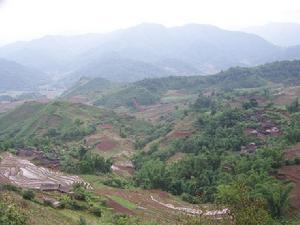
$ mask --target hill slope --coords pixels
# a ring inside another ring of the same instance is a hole
[[[105,79],[101,78],[92,78],[82,77],[77,83],[70,88],[64,93],[63,92],[63,97],[67,97],[79,96],[77,95],[88,97],[96,95],[99,95],[109,89],[113,87],[117,86],[117,84],[115,84]]]
[[[5,60],[0,58],[0,91],[15,90],[22,90],[35,89],[40,84],[44,81],[46,80],[45,74],[34,69],[29,68],[12,61]]]
[[[93,124],[102,117],[103,111],[97,108],[90,106],[79,104],[74,104],[63,102],[56,102],[45,104],[34,102],[28,102],[15,109],[15,110],[0,117],[0,137],[5,139],[7,137],[19,139],[20,138],[35,138],[42,137],[45,135],[66,139],[81,137],[93,131]]]
[[[235,67],[219,73],[215,75],[205,76],[181,77],[170,77],[154,79],[148,79],[136,82],[126,87],[119,91],[105,96],[99,99],[95,104],[100,105],[104,105],[112,107],[123,106],[132,106],[136,100],[143,105],[147,105],[152,104],[159,100],[162,94],[169,90],[183,90],[187,92],[196,92],[203,91],[206,89],[226,89],[249,88],[261,87],[271,83],[287,85],[300,85],[300,61],[294,60],[296,61],[284,61],[266,64],[261,66],[250,68]]]

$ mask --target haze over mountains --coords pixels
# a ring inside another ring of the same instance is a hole
[[[235,31],[229,31],[208,25],[189,24],[184,26],[169,28],[155,24],[142,24],[134,27],[105,34],[91,34],[76,36],[49,36],[27,42],[18,42],[0,48],[0,57],[7,59],[40,71],[53,77],[54,75],[60,77],[64,83],[73,84],[82,77],[99,77],[118,82],[130,82],[146,78],[176,75],[194,75],[211,74],[233,66],[251,66],[278,60],[298,59],[300,55],[300,47],[283,48],[273,44],[258,36],[253,34]],[[46,75],[35,77],[25,72],[24,77],[41,81],[45,79]],[[16,73],[11,72],[10,78]],[[19,80],[16,74],[15,80]]]
[[[300,45],[300,24],[294,23],[271,23],[261,26],[256,26],[250,27],[243,29],[243,31],[255,34],[259,36],[276,45],[283,46],[289,46]]]

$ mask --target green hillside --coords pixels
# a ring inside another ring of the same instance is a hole
[[[134,99],[142,105],[149,105],[158,101],[167,90],[183,90],[189,93],[195,93],[209,89],[219,89],[228,90],[246,88],[256,88],[274,84],[275,85],[300,85],[300,61],[294,60],[296,61],[284,61],[271,63],[260,66],[250,68],[238,67],[232,68],[214,75],[206,76],[178,77],[169,77],[153,79],[147,79],[133,83],[119,91],[106,95],[95,102],[96,105],[103,105],[111,107],[126,106],[132,106]]]
[[[104,93],[109,89],[114,88],[115,88],[119,85],[111,82],[105,79],[101,78],[97,78],[91,79],[93,78],[87,78],[83,77],[72,87],[69,89],[64,93],[63,92],[63,97],[67,98],[69,97],[76,96],[81,95],[79,96],[91,97],[91,98],[96,95],[100,95]]]
[[[48,104],[44,104],[35,102],[28,102],[17,108],[13,111],[0,117],[0,137],[4,138],[8,137],[20,139],[20,138],[41,137],[47,135],[54,136],[58,136],[65,139],[68,139],[72,137],[80,137],[92,132],[94,129],[93,124],[100,119],[103,114],[103,111],[97,108],[90,106],[79,104],[75,104],[64,102],[53,102]]]

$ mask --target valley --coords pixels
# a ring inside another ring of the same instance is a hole
[[[1,157],[0,166],[1,196],[16,204],[24,204],[32,210],[46,210],[49,215],[48,222],[42,222],[31,214],[26,213],[31,224],[55,224],[55,221],[64,221],[63,224],[74,224],[80,216],[90,224],[121,224],[122,219],[128,224],[146,224],[144,220],[154,224],[185,224],[196,219],[206,224],[231,224],[232,214],[239,215],[243,210],[235,200],[234,195],[242,199],[268,218],[274,220],[283,216],[290,221],[297,221],[299,211],[298,200],[298,177],[299,107],[298,103],[300,66],[299,61],[284,61],[252,68],[235,68],[210,76],[172,77],[148,79],[128,84],[114,84],[97,78],[95,82],[91,79],[82,80],[59,97],[52,99],[30,99],[8,103],[0,118],[0,137]],[[291,198],[283,197],[283,201],[290,202],[290,207],[287,203],[276,205],[276,194],[283,196],[288,192]],[[266,207],[255,206],[254,195],[267,202]],[[28,200],[23,196],[29,191],[34,193],[34,200]],[[238,188],[245,188],[248,194],[244,195]],[[281,71],[284,71],[284,79],[280,79]],[[250,219],[245,215],[242,219]],[[275,195],[270,195],[268,189]]]
[[[102,1],[91,1],[86,5],[81,5],[82,11],[76,14],[74,29],[64,23],[54,26],[47,36],[37,34],[26,40],[0,46],[0,225],[239,225],[300,225],[300,44],[298,24],[276,23],[246,28],[236,31],[205,24],[190,24],[169,26],[152,23],[145,23],[126,28],[125,7],[130,2],[115,4],[115,9],[104,12],[95,6],[95,14],[86,15],[82,13],[87,5]],[[104,33],[85,33],[90,29],[85,20],[93,18],[94,25],[104,23],[107,15],[112,15],[115,20],[107,20],[109,26],[117,26],[114,21],[124,20],[123,28]],[[60,21],[60,10],[55,10],[46,24],[41,15],[32,18],[32,22],[43,24],[43,29],[34,29],[39,33],[54,21]],[[26,21],[30,16],[29,12],[24,19],[24,27],[17,32],[31,33]],[[259,3],[252,15],[257,17],[264,4]],[[220,14],[224,10],[221,2],[212,9]],[[7,5],[12,3],[0,0],[0,11]],[[67,11],[77,7],[80,0],[72,3]],[[194,9],[198,17],[205,5]],[[175,15],[184,14],[185,8],[179,8]],[[160,3],[155,16],[159,19],[159,8],[166,3]],[[162,14],[167,15],[174,9],[169,7]],[[83,24],[85,28],[79,32],[74,31]],[[59,4],[62,8],[67,0],[61,0]],[[148,18],[148,12],[137,16]],[[55,35],[61,28],[64,35]],[[65,19],[73,19],[63,12]],[[176,5],[176,1],[166,5]],[[37,1],[37,9],[42,7]],[[238,3],[230,6],[235,9]]]

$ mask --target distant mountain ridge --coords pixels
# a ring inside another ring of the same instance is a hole
[[[41,84],[47,80],[47,76],[44,73],[34,69],[21,65],[15,62],[0,58],[0,91],[8,91],[29,90],[33,90],[35,89]]]
[[[234,66],[252,66],[277,60],[296,59],[300,58],[300,52],[298,48],[286,49],[273,44],[256,35],[242,32],[224,30],[217,27],[208,25],[190,24],[184,26],[168,28],[157,24],[142,24],[137,26],[104,34],[93,34],[74,36],[49,36],[28,42],[21,42],[5,46],[0,49],[0,56],[15,61],[24,65],[33,67],[51,74],[61,74],[73,84],[82,77],[99,77],[118,82],[130,82],[147,78],[184,75],[195,75],[212,74],[224,69]]]

